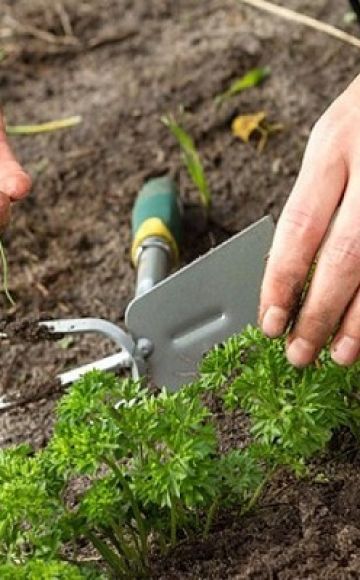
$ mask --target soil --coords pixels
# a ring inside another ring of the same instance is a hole
[[[179,179],[182,198],[189,207],[198,199],[179,161],[178,148],[160,120],[161,114],[183,110],[183,123],[192,134],[201,152],[213,197],[211,217],[207,228],[188,211],[182,260],[186,262],[269,212],[276,220],[295,179],[311,127],[334,97],[350,82],[357,70],[358,50],[326,36],[280,20],[230,0],[151,0],[62,0],[53,4],[43,0],[3,0],[0,9],[0,44],[7,55],[0,62],[1,99],[9,124],[34,123],[81,114],[83,122],[71,129],[12,140],[16,152],[33,177],[33,195],[13,209],[12,224],[2,237],[8,255],[11,291],[17,305],[10,308],[4,296],[0,300],[0,397],[32,401],[0,415],[0,445],[27,440],[37,448],[45,443],[52,430],[54,405],[62,393],[55,376],[62,370],[112,352],[110,344],[90,337],[56,342],[48,334],[35,330],[34,321],[50,317],[99,316],[121,324],[125,307],[133,294],[134,274],[129,261],[131,207],[139,187],[148,176],[170,172]],[[155,578],[358,578],[360,574],[359,480],[358,455],[335,451],[322,469],[327,476],[317,483],[313,480],[296,482],[284,475],[270,487],[258,511],[241,520],[234,514],[223,514],[207,541],[183,543],[168,559],[153,565]],[[262,154],[257,151],[256,142],[244,144],[232,136],[230,126],[236,114],[266,111],[270,122],[281,123],[285,128],[270,138]],[[270,66],[272,76],[260,87],[246,92],[215,109],[213,98],[251,67]],[[285,5],[341,27],[349,4],[344,0],[289,0]],[[220,428],[225,446],[241,444],[243,417],[232,418]],[[345,25],[348,32],[358,34],[357,24]]]

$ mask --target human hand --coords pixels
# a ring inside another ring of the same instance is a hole
[[[0,112],[0,231],[9,223],[11,203],[26,196],[31,186],[31,180],[27,173],[24,171],[16,160],[7,141],[3,117]]]
[[[264,277],[260,301],[259,320],[264,333],[271,337],[280,336],[286,329],[303,289],[309,270],[318,251],[317,265],[303,305],[287,340],[287,356],[290,362],[299,368],[305,366],[315,359],[320,349],[335,332],[331,347],[332,358],[340,364],[350,365],[360,357],[360,75],[329,108],[315,125],[309,140],[299,175],[279,220]],[[328,229],[338,207],[338,211],[327,238]]]

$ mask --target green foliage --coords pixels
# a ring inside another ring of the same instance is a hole
[[[215,494],[217,477],[214,460],[217,444],[214,429],[206,420],[209,414],[198,398],[192,399],[185,389],[172,395],[164,391],[158,396],[149,395],[140,384],[129,380],[118,381],[113,375],[94,372],[81,379],[59,405],[59,416],[53,439],[48,448],[49,459],[64,476],[96,474],[107,465],[107,474],[98,479],[79,502],[78,513],[98,539],[102,536],[107,537],[121,562],[117,573],[138,574],[146,563],[150,535],[159,534],[163,545],[176,543],[178,528],[191,527],[196,517],[196,510],[210,504]]]
[[[65,562],[53,561],[46,562],[42,560],[33,559],[24,565],[8,564],[0,565],[0,578],[3,580],[87,580],[105,580],[105,576],[84,567],[79,567],[71,565]]]
[[[227,90],[216,97],[215,102],[218,106],[219,105],[230,98],[250,88],[255,87],[261,84],[270,74],[270,69],[266,67],[261,67],[259,68],[255,68],[250,70],[241,77],[232,82]]]
[[[25,446],[0,452],[0,578],[102,578],[96,570],[71,566],[61,560],[70,550],[76,563],[77,541],[86,539],[101,556],[113,577],[120,578],[139,578],[148,575],[148,557],[150,546],[155,544],[164,552],[186,535],[201,532],[206,536],[220,507],[237,508],[243,513],[253,507],[267,482],[278,468],[287,465],[300,474],[308,458],[324,449],[334,429],[346,424],[356,431],[359,420],[358,389],[360,377],[360,363],[348,369],[337,366],[325,350],[316,364],[301,371],[289,365],[284,354],[284,339],[272,340],[265,338],[259,330],[249,327],[244,333],[213,349],[203,360],[198,381],[176,393],[151,394],[138,382],[99,372],[91,372],[75,384],[63,398],[58,407],[58,419],[52,440],[44,451],[34,454]],[[253,438],[245,449],[231,449],[225,454],[220,453],[212,414],[202,401],[203,394],[209,397],[209,392],[222,399],[226,407],[233,409],[240,407],[248,414]],[[84,483],[74,502],[67,499],[67,491],[74,479]]]
[[[243,352],[238,336],[233,336],[224,343],[216,346],[204,358],[201,364],[200,371],[200,382],[199,389],[216,390],[223,386],[235,373],[239,372],[242,367]]]
[[[53,556],[57,551],[61,533],[61,528],[57,526],[63,514],[63,509],[57,495],[53,494],[48,490],[46,476],[41,453],[36,457],[32,457],[27,446],[20,447],[0,452],[0,563],[19,562],[25,561],[29,554],[36,556],[40,554],[47,557]],[[52,480],[52,489],[58,492],[60,488]]]
[[[233,338],[221,348],[217,348],[206,357],[201,368],[205,389],[212,383],[218,391],[222,389],[222,396],[227,407],[231,409],[241,407],[250,415],[252,425],[251,430],[255,441],[268,447],[270,456],[280,452],[282,460],[295,466],[315,453],[323,449],[330,438],[334,429],[342,425],[354,426],[358,410],[350,403],[352,393],[358,388],[360,377],[360,365],[358,364],[349,369],[336,365],[331,359],[327,351],[322,353],[317,363],[301,370],[295,368],[288,363],[284,353],[284,339],[271,340],[265,337],[259,329],[249,328],[241,335]]]
[[[220,462],[221,484],[220,488],[221,492],[221,504],[227,506],[231,506],[237,503],[240,497],[244,504],[251,499],[255,490],[259,487],[264,479],[264,471],[261,467],[256,451],[255,447],[250,447],[244,450],[236,449],[231,450],[227,455],[223,456]]]
[[[56,425],[55,434],[48,448],[51,460],[62,473],[70,473],[93,474],[99,467],[99,457],[103,454],[112,453],[115,449],[120,456],[126,456],[128,452],[127,446],[132,444],[127,432],[126,424],[122,430],[113,419],[109,410],[115,406],[124,403],[129,409],[137,397],[142,396],[141,385],[128,380],[121,382],[115,381],[113,375],[104,373],[89,373],[80,380],[61,401],[57,410],[58,420]]]
[[[191,179],[198,190],[202,204],[207,208],[211,205],[211,194],[204,171],[200,157],[193,140],[189,134],[179,125],[174,117],[170,115],[161,117],[162,122],[170,131],[177,141],[182,151],[183,160]]]

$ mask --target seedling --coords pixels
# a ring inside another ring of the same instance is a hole
[[[182,151],[182,157],[190,177],[197,188],[198,189],[201,201],[205,208],[209,208],[211,204],[211,194],[200,157],[193,140],[191,136],[180,126],[172,115],[171,115],[161,117],[162,122],[170,131],[177,141]]]
[[[69,128],[79,124],[82,120],[81,116],[74,116],[65,119],[55,120],[44,123],[37,124],[15,125],[6,125],[6,130],[7,134],[12,135],[32,135],[42,133],[55,131],[61,129]]]
[[[232,82],[227,90],[219,95],[215,99],[215,105],[221,105],[225,101],[238,94],[246,90],[260,85],[270,74],[270,69],[266,67],[261,68],[255,68],[250,70],[244,75],[240,78]]]
[[[2,243],[0,239],[0,262],[2,271],[3,283],[3,291],[7,299],[11,305],[15,305],[15,302],[12,297],[9,290],[8,279],[8,265],[6,256],[4,248]]]

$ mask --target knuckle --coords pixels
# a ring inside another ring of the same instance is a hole
[[[324,143],[332,143],[337,140],[342,128],[342,123],[337,115],[336,115],[331,111],[329,110],[319,118],[313,127],[310,138],[317,143],[319,142]]]
[[[338,269],[341,273],[353,276],[358,274],[358,270],[360,267],[360,238],[352,236],[341,236],[329,241],[325,246],[322,252],[322,257],[330,267]]]
[[[311,150],[322,151],[323,162],[328,166],[341,159],[347,159],[349,154],[353,148],[353,144],[358,141],[358,133],[357,128],[360,122],[360,106],[354,103],[350,105],[348,101],[340,96],[318,120],[313,127],[310,137],[309,144]]]
[[[349,118],[345,111],[340,115],[335,107],[327,111],[315,124],[311,132],[306,154],[314,157],[321,158],[321,164],[325,169],[332,166],[342,160],[347,148],[346,145],[348,142],[349,131],[353,125],[354,121],[353,119],[349,128]]]
[[[308,240],[315,237],[317,238],[321,233],[319,222],[314,218],[314,214],[299,208],[295,205],[287,204],[284,210],[281,218],[284,229],[292,238],[296,238]]]

